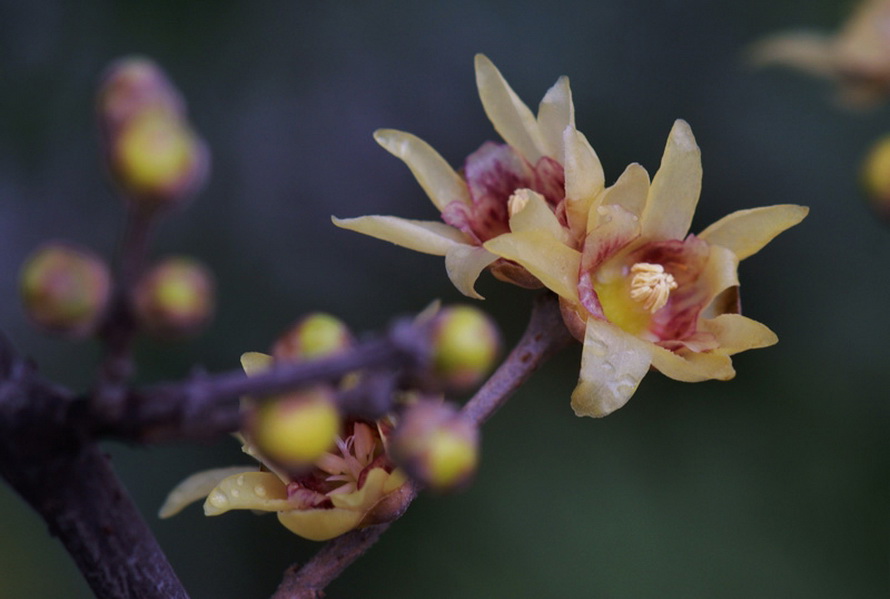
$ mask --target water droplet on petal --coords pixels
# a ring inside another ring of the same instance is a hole
[[[244,477],[243,475],[239,475],[236,480],[236,484],[239,486],[244,486]]]
[[[266,496],[266,490],[263,486],[258,485],[254,487],[254,493],[257,497],[261,497],[261,498]]]
[[[214,507],[219,508],[224,508],[228,503],[228,499],[225,494],[220,491],[216,491],[212,493],[208,499],[209,503]]]
[[[233,499],[237,499],[240,495],[240,491],[237,489],[232,489],[230,492],[230,494]]]

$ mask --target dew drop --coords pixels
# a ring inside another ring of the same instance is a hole
[[[240,495],[240,491],[237,489],[233,489],[230,491],[230,495],[233,499],[237,499]]]
[[[209,503],[213,506],[217,508],[221,508],[225,507],[228,503],[228,499],[225,494],[219,491],[215,491],[208,499]]]
[[[599,339],[588,339],[589,342],[588,347],[593,353],[597,357],[603,358],[607,355],[608,348],[607,344],[603,341]]]
[[[244,486],[244,482],[245,482],[243,474],[241,475],[239,475],[236,480],[236,484],[239,486]]]
[[[258,497],[265,497],[266,495],[266,490],[263,486],[258,485],[254,487],[254,494]]]

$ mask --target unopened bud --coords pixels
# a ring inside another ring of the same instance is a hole
[[[207,324],[213,315],[214,307],[214,284],[210,272],[198,262],[188,258],[177,257],[164,260],[146,273],[136,286],[133,298],[136,317],[146,332],[162,338],[180,338],[195,334]]]
[[[283,467],[296,470],[310,466],[334,447],[340,427],[340,416],[331,390],[323,385],[278,398],[265,400],[258,406],[249,423],[249,434],[252,441],[263,455]]]
[[[273,356],[277,359],[293,361],[302,361],[321,358],[338,354],[350,348],[353,344],[353,338],[347,326],[339,319],[331,315],[319,312],[306,315],[291,326],[276,342],[272,349]]]
[[[862,183],[869,200],[870,205],[881,217],[890,222],[890,134],[882,138],[872,146],[864,162],[862,170]]]
[[[470,306],[458,305],[444,308],[435,318],[433,335],[434,371],[448,387],[461,390],[470,388],[479,383],[492,367],[499,351],[500,337],[497,329],[491,318],[482,311]]]
[[[421,401],[406,410],[393,436],[391,448],[393,458],[413,477],[436,491],[443,492],[454,490],[466,485],[475,473],[478,461],[478,428],[461,416],[452,405],[428,401]]]
[[[103,315],[109,300],[111,286],[108,268],[103,260],[91,252],[65,243],[54,242],[45,245],[34,252],[23,264],[20,280],[20,289],[25,311],[33,322],[49,331],[82,338],[94,331]]]
[[[193,195],[205,181],[209,165],[209,153],[204,143],[192,130],[187,120],[183,100],[159,67],[147,59],[130,58],[120,60],[109,69],[100,88],[98,99],[99,121],[110,170],[116,182],[136,207],[145,212],[153,212],[157,209],[179,204]]]

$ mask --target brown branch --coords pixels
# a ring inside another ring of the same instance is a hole
[[[520,340],[502,364],[463,408],[461,413],[479,426],[493,415],[526,380],[549,358],[573,340],[562,321],[557,297],[550,292],[536,298],[528,326]],[[329,542],[308,562],[302,566],[295,565],[286,570],[282,581],[272,599],[316,599],[324,596],[324,588],[340,575],[347,567],[367,551],[387,528],[389,523],[350,532]],[[397,513],[394,520],[401,516],[416,495],[416,487],[405,499],[405,503]]]

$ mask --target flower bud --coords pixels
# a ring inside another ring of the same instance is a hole
[[[408,408],[394,434],[391,447],[393,459],[400,463],[410,475],[435,491],[446,492],[465,486],[475,473],[478,461],[478,429],[469,421],[463,418],[452,405],[429,401],[421,401]]]
[[[470,306],[459,305],[443,308],[435,318],[433,334],[433,353],[434,373],[444,381],[445,385],[454,389],[463,390],[470,388],[479,383],[492,367],[499,351],[500,341],[498,330],[490,317],[482,311]]]
[[[327,387],[319,386],[278,398],[266,400],[257,407],[249,422],[249,437],[262,455],[285,468],[298,469],[310,467],[335,445],[340,426],[340,418],[332,392]]]
[[[148,212],[181,203],[193,195],[205,181],[209,165],[209,154],[205,145],[188,124],[182,99],[159,67],[147,59],[129,58],[120,60],[111,67],[103,80],[98,97],[99,121],[111,174],[128,198],[139,209]]]
[[[203,265],[189,258],[177,257],[165,259],[144,275],[135,288],[133,300],[135,314],[142,327],[150,334],[163,338],[178,338],[190,336],[196,333],[208,323],[214,311],[214,284],[211,274]]]
[[[861,176],[863,186],[873,209],[885,220],[890,221],[890,134],[883,137],[873,145],[864,161]]]
[[[43,246],[29,256],[23,265],[20,278],[20,290],[25,310],[30,319],[39,326],[52,332],[78,337],[83,337],[93,332],[99,324],[110,297],[111,284],[108,268],[103,260],[91,252],[65,243],[53,242]]]
[[[291,326],[276,342],[272,349],[273,356],[277,359],[296,361],[302,361],[321,358],[338,354],[350,348],[354,340],[348,328],[340,319],[325,313],[318,312],[306,315]]]

